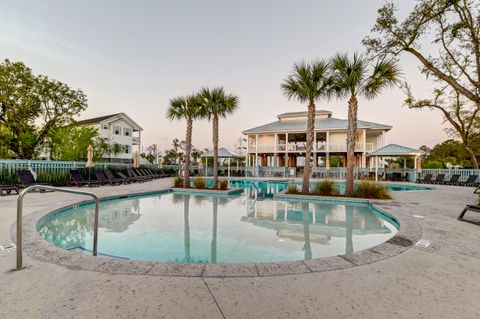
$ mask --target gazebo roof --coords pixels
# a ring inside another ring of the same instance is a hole
[[[237,158],[242,157],[242,156],[235,154],[232,153],[225,148],[224,149],[223,147],[218,149],[218,157],[221,158]],[[213,157],[213,150],[203,153],[201,157]]]
[[[368,156],[412,156],[419,155],[423,154],[423,152],[419,150],[404,146],[403,146],[396,144],[389,144],[375,151],[368,154]]]

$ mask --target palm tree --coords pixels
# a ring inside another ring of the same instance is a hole
[[[190,185],[189,176],[191,151],[192,145],[192,140],[193,120],[200,118],[205,115],[204,114],[203,108],[197,95],[193,94],[191,95],[178,97],[171,99],[169,103],[170,105],[167,111],[167,117],[171,120],[177,120],[186,119],[186,135],[185,148],[184,165],[183,172],[184,170],[183,187],[187,189]]]
[[[328,73],[329,71],[328,62],[323,60],[316,60],[311,62],[302,61],[294,64],[292,72],[287,77],[281,85],[281,89],[289,100],[296,100],[302,103],[308,103],[308,110],[306,151],[304,172],[303,179],[302,193],[309,194],[310,166],[310,162],[314,137],[315,115],[315,102],[327,96],[329,91],[329,78]]]
[[[398,65],[392,60],[385,60],[379,59],[374,63],[362,55],[355,53],[352,59],[345,53],[338,53],[330,61],[332,81],[332,92],[339,98],[349,98],[348,105],[347,153],[346,192],[347,197],[353,195],[354,189],[354,157],[355,143],[357,132],[357,126],[358,96],[368,99],[372,99],[378,96],[382,90],[399,84],[400,71]]]
[[[226,118],[226,116],[233,113],[238,107],[238,97],[235,95],[226,93],[223,87],[219,87],[211,89],[205,87],[200,90],[199,96],[202,104],[206,112],[208,119],[212,121],[213,129],[213,151],[214,155],[213,162],[213,188],[216,189],[218,184],[218,160],[219,122],[219,117]]]

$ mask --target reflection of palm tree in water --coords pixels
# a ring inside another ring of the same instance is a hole
[[[307,203],[302,203],[303,219],[304,236],[304,240],[305,244],[303,248],[304,252],[304,260],[308,260],[312,259],[312,254],[310,238],[309,219],[309,204]]]
[[[190,262],[190,236],[189,215],[189,209],[190,197],[191,196],[187,195],[184,198],[184,244],[185,258],[185,262]]]
[[[218,199],[215,197],[213,197],[213,216],[212,231],[211,252],[211,263],[216,263],[217,259],[217,217],[218,203]]]
[[[353,207],[347,205],[346,208],[346,252],[347,254],[353,252]]]

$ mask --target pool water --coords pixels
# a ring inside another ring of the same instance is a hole
[[[190,194],[168,193],[104,201],[100,205],[99,238],[99,253],[130,259],[150,261],[207,263],[250,263],[304,260],[348,253],[368,248],[384,242],[396,234],[398,225],[369,204],[348,204],[344,203],[273,200],[272,195],[285,187],[280,183],[266,183],[254,192],[246,184],[244,193],[234,196],[211,196]],[[89,204],[69,209],[44,219],[38,223],[39,234],[45,239],[62,248],[88,251],[92,249],[94,206]]]

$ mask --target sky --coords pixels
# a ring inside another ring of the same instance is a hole
[[[240,101],[238,111],[220,122],[220,145],[233,150],[235,142],[244,130],[275,121],[280,113],[306,110],[307,106],[287,99],[280,90],[280,84],[291,70],[293,63],[303,59],[328,58],[338,52],[363,52],[361,41],[368,34],[375,21],[378,8],[386,1],[382,0],[359,1],[355,0],[275,0],[131,1],[107,0],[99,1],[29,0],[0,0],[0,59],[25,62],[36,74],[43,74],[68,84],[72,88],[80,88],[87,94],[89,107],[79,119],[124,112],[143,127],[142,142],[144,146],[155,143],[163,150],[170,147],[172,138],[185,139],[185,122],[166,120],[166,111],[171,98],[192,93],[204,86],[223,86],[227,92],[236,94]],[[404,106],[404,95],[399,88],[386,91],[373,101],[359,100],[359,119],[394,126],[386,136],[386,141],[416,148],[422,145],[432,146],[446,139],[445,126],[439,112],[427,110],[411,110]],[[419,63],[410,56],[402,55],[400,60],[403,76],[412,86],[417,97],[429,97],[432,87],[419,72]],[[211,148],[211,124],[206,121],[194,122],[193,143],[196,148]],[[335,118],[347,118],[347,100],[318,101],[317,109],[331,110]],[[408,13],[413,6],[414,0],[396,0],[402,14]]]

